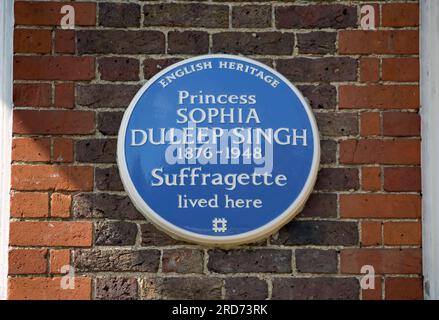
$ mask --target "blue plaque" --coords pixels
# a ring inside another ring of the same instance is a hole
[[[117,157],[121,178],[126,190],[136,207],[155,225],[175,238],[203,244],[227,246],[257,241],[273,233],[294,217],[302,208],[314,185],[319,167],[320,149],[318,129],[311,109],[299,91],[282,75],[265,65],[251,59],[230,55],[205,55],[181,61],[163,70],[147,82],[134,97],[124,115],[118,136]]]

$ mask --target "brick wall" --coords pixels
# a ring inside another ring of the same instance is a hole
[[[245,2],[235,1],[109,1],[68,2],[76,8],[76,30],[63,30],[59,27],[61,2],[15,1],[14,113],[9,284],[9,298],[77,299],[238,298],[273,299],[285,298],[324,299],[328,298],[367,299],[422,298],[420,148],[418,41],[418,1],[264,1]],[[317,119],[322,138],[321,168],[315,190],[300,215],[268,240],[256,244],[225,251],[179,242],[158,231],[136,211],[123,190],[115,163],[116,136],[123,112],[138,89],[159,70],[181,59],[205,53],[229,53],[246,55],[272,66],[292,81],[309,100]],[[359,26],[360,6],[372,3],[377,11],[377,31],[363,31]],[[360,270],[363,265],[373,265],[376,272],[376,289],[360,290]],[[72,264],[76,270],[75,290],[61,290],[62,265]]]

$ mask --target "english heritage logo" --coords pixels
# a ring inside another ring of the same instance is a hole
[[[317,174],[320,156],[319,134],[312,111],[298,90],[284,77],[274,70],[251,59],[229,55],[206,55],[182,61],[163,70],[144,85],[134,98],[125,113],[118,136],[118,164],[123,184],[136,207],[156,226],[174,237],[203,244],[220,245],[240,244],[259,240],[269,235],[286,223],[300,211],[313,188]]]

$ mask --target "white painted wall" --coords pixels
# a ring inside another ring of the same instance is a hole
[[[439,0],[421,0],[421,45],[420,49],[421,59],[421,108],[422,130],[422,179],[423,201],[423,258],[424,290],[426,299],[439,299]]]

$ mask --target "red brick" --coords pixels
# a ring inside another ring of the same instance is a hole
[[[362,182],[361,180],[362,189],[366,191],[377,191],[381,190],[381,168],[379,167],[363,167],[361,171],[361,176]]]
[[[16,56],[14,59],[14,79],[17,80],[90,80],[95,78],[95,58],[87,56],[78,57],[68,56]]]
[[[410,108],[415,109],[419,108],[419,86],[415,85],[368,85],[364,86],[346,85],[342,85],[339,89],[339,108],[368,108],[391,109],[405,109]]]
[[[378,82],[380,78],[380,59],[376,58],[361,58],[360,61],[360,81],[363,82]]]
[[[50,138],[14,138],[12,142],[12,160],[17,161],[24,161],[28,162],[39,161],[50,161],[51,147]]]
[[[416,139],[404,140],[389,140],[367,139],[360,140],[345,140],[340,143],[340,162],[350,164],[420,164],[420,141]]]
[[[13,300],[82,300],[91,299],[91,279],[87,277],[74,277],[74,289],[63,289],[61,286],[62,277],[49,278],[45,277],[38,277],[30,278],[26,277],[12,278],[8,279],[8,299]]]
[[[75,32],[72,30],[56,30],[55,37],[55,52],[58,53],[75,53]]]
[[[363,221],[361,224],[361,245],[364,246],[378,246],[382,244],[382,224],[381,222],[371,221]]]
[[[416,82],[419,81],[419,58],[388,58],[382,60],[382,80],[387,81],[412,82]]]
[[[346,218],[419,218],[421,215],[421,198],[419,195],[387,194],[342,194],[340,197],[340,216]]]
[[[50,84],[40,83],[38,84],[14,84],[13,95],[14,106],[19,107],[48,107],[52,105],[52,88]]]
[[[27,165],[12,165],[12,188],[16,190],[46,190],[69,191],[89,191],[93,189],[93,168],[89,166],[65,166],[43,165],[35,165],[31,166]]]
[[[22,221],[10,223],[10,245],[17,246],[56,246],[89,247],[92,243],[92,222],[81,222],[77,221],[71,222],[61,222],[57,221],[49,222],[34,221],[36,222]]]
[[[92,134],[95,130],[95,117],[94,112],[88,111],[49,111],[27,110],[14,110],[13,127],[13,132],[19,134]]]
[[[72,201],[72,196],[70,195],[63,194],[57,193],[53,193],[51,199],[51,217],[66,218],[70,216],[70,213]]]
[[[48,217],[49,209],[49,198],[47,193],[37,192],[12,192],[11,195],[11,216],[17,218],[35,218]]]
[[[422,272],[422,264],[421,266],[422,253],[420,249],[405,249],[401,250],[397,249],[343,249],[340,254],[340,267],[342,273],[355,274],[360,274],[361,268],[365,265],[370,265],[374,267],[376,274],[384,274],[388,273],[397,274],[418,274]]]
[[[80,26],[89,26],[96,25],[96,4],[92,3],[86,3],[82,2],[80,3],[71,2],[67,3],[63,2],[47,2],[37,1],[33,2],[25,1],[15,1],[15,23],[18,25],[40,25],[59,26],[62,18],[65,14],[61,13],[61,7],[67,4],[73,6],[75,10],[75,25]]]
[[[74,84],[72,83],[59,83],[61,84],[56,84],[55,89],[55,106],[59,108],[63,108],[72,109],[74,106],[74,99],[75,101],[74,92]]]
[[[391,168],[384,168],[384,190],[389,191],[394,191],[398,192],[407,191],[412,191],[421,192],[421,171],[419,167],[393,167]]]
[[[42,30],[20,29],[14,29],[14,53],[50,53],[52,40],[51,30]]]
[[[349,30],[339,31],[339,52],[342,54],[419,54],[419,32],[416,30],[381,30],[377,31]]]
[[[422,226],[420,222],[384,222],[384,245],[421,245],[422,241]]]
[[[61,270],[64,266],[69,265],[70,267],[70,251],[67,249],[59,249],[55,250],[50,250],[50,273],[55,274],[65,273],[65,270]]]
[[[53,143],[53,161],[56,162],[72,162],[73,160],[73,143],[72,139],[66,138],[54,138]]]
[[[9,267],[8,271],[10,275],[19,274],[42,274],[47,272],[47,249],[40,249],[36,250],[32,249],[14,249],[9,252]]]
[[[360,115],[360,132],[361,136],[376,136],[381,134],[381,117],[379,112],[362,112]]]
[[[423,300],[423,287],[421,278],[386,278],[385,283],[385,300]]]
[[[383,134],[386,136],[420,136],[420,130],[421,120],[419,114],[411,112],[384,112],[383,115]]]
[[[383,288],[382,282],[383,282],[381,277],[377,276],[379,277],[375,277],[374,284],[375,285],[374,289],[362,289],[362,300],[382,300],[382,286]]]
[[[388,3],[382,5],[382,26],[387,27],[414,27],[419,25],[419,7],[418,3]]]

